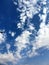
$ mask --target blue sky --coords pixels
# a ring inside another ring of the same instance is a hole
[[[47,11],[46,7],[48,8],[45,3],[45,0],[43,2],[42,0],[37,3],[36,0],[34,0],[35,2],[33,3],[33,0],[32,1],[32,3],[30,0],[28,5],[28,2],[25,2],[25,0],[24,1],[22,4],[21,0],[17,2],[16,2],[17,0],[0,0],[0,32],[1,30],[0,35],[0,64],[5,65],[3,64],[8,65],[49,65],[49,35],[48,37],[49,31],[49,22],[48,24],[49,18],[49,13],[47,12],[45,11]],[[26,8],[27,7],[29,8]]]

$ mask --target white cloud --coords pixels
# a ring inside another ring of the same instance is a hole
[[[25,48],[26,48],[26,44],[30,43],[29,42],[29,35],[32,34],[28,31],[26,30],[22,32],[22,34],[15,39],[15,46],[19,47],[18,48],[17,52],[16,52],[19,58],[21,58],[20,53],[21,50]]]
[[[18,62],[19,58],[18,60],[18,57],[17,57],[12,54],[14,53],[9,50],[11,46],[11,45],[6,42],[6,37],[7,39],[6,35],[7,36],[5,32],[1,32],[0,35],[0,45],[3,41],[4,42],[6,43],[7,53],[3,53],[3,55],[0,51],[0,64],[8,65],[9,64],[6,62],[10,62],[14,65]],[[0,49],[1,50],[3,47]],[[5,50],[6,50],[6,49],[5,48]]]
[[[35,30],[35,26],[34,28],[33,24],[29,24],[31,25],[27,25],[29,26],[29,30],[31,31]]]
[[[48,37],[49,33],[49,25],[46,26],[45,24],[45,26],[40,29],[39,28],[38,35],[36,38],[36,41],[37,39],[35,46],[38,48],[42,47],[46,46],[44,47],[49,47],[49,35]]]
[[[20,22],[19,24],[18,22],[17,27],[20,28],[22,27]]]
[[[8,54],[9,52],[9,48],[10,50],[11,45],[7,43],[6,45],[7,51]]]
[[[42,23],[40,24],[40,28],[37,34],[39,35],[35,37],[37,38],[36,39],[34,44],[33,45],[33,50],[36,51],[34,50],[38,49],[42,47],[46,47],[45,48],[49,49],[49,24],[46,25],[45,23],[46,21],[46,17],[47,15],[44,7],[43,11],[44,15],[40,16],[42,17]]]
[[[32,46],[32,50],[31,54],[29,50],[27,53],[27,56],[30,57],[37,55],[38,55],[38,51],[37,53],[36,50],[42,47],[44,47],[48,49],[49,49],[49,24],[46,25],[45,23],[46,17],[47,16],[46,13],[46,8],[44,8],[43,11],[44,15],[40,15],[41,19],[42,19],[42,23],[40,24],[40,28],[38,32],[37,33],[38,36],[34,36],[36,37],[34,41],[33,39],[31,41],[33,42],[30,43],[30,37],[33,38],[30,36],[31,35],[33,30],[35,30],[35,28],[33,27],[34,26],[29,23],[30,25],[27,26],[30,28],[28,28],[22,32],[22,34],[15,39],[15,46],[18,47],[16,53],[15,51],[15,55],[12,55],[14,54],[9,51],[10,47],[9,43],[8,45],[7,43],[7,49],[8,53],[2,54],[0,54],[0,63],[5,63],[6,65],[6,62],[12,62],[14,65],[18,60],[19,59],[23,57],[20,55],[21,50],[22,50],[27,47],[26,44],[30,44],[31,46],[32,43],[33,48]],[[20,25],[20,23],[17,25],[19,29],[22,25],[21,25],[23,22],[23,26],[27,17],[30,19],[33,18],[34,15],[40,11],[41,7],[39,5],[38,8],[35,6],[38,0],[31,0],[33,1],[29,0],[30,1],[23,0],[24,5],[23,3],[22,5],[22,0],[18,0],[19,4],[19,6],[18,10],[22,12],[20,15],[21,23]],[[0,43],[4,42],[6,38],[4,37],[6,37],[4,33],[0,33]],[[14,37],[15,33],[10,31],[9,34],[13,37]],[[18,5],[16,4],[18,3],[14,2],[15,5]],[[46,2],[43,1],[45,5]],[[21,9],[19,8],[24,7]],[[30,20],[29,19],[29,21],[30,21]],[[27,20],[27,22],[28,22],[28,21]]]
[[[47,15],[47,13],[46,15],[47,9],[45,8],[43,8],[43,11],[44,15],[39,14],[40,18],[42,19],[42,23],[40,24],[40,28],[38,32],[37,33],[38,36],[35,36],[35,40],[32,39],[30,42],[30,38],[33,38],[29,35],[31,35],[33,30],[35,30],[34,26],[29,23],[28,27],[30,28],[28,28],[22,32],[22,34],[15,39],[15,45],[17,48],[17,52],[16,50],[15,55],[12,55],[14,54],[9,51],[10,47],[10,45],[9,44],[5,45],[7,46],[7,49],[8,53],[2,54],[0,54],[0,63],[4,63],[6,65],[8,65],[6,63],[8,62],[12,62],[13,64],[13,65],[18,62],[19,59],[23,58],[20,54],[21,50],[24,50],[22,49],[27,48],[27,47],[26,43],[27,44],[34,46],[32,47],[32,51],[30,54],[30,49],[27,53],[26,51],[28,57],[33,57],[31,56],[39,55],[37,51],[36,53],[36,50],[42,47],[44,47],[48,49],[49,49],[49,35],[48,37],[49,33],[49,24],[46,25],[45,23]],[[17,27],[18,25],[18,28],[20,28],[22,23],[26,23],[25,22],[25,21],[28,16],[29,19],[32,18],[32,16],[38,12],[38,8],[36,9],[37,8],[33,6],[38,2],[36,0],[32,1],[34,0],[30,1],[28,1],[24,0],[22,0],[26,2],[23,3],[27,5],[23,5],[22,6],[22,1],[21,0],[19,2],[20,7],[24,6],[23,7],[22,11],[21,9],[22,13],[20,15],[21,23],[18,23]],[[0,43],[1,43],[5,41],[5,37],[7,37],[2,33],[0,33]],[[15,33],[10,31],[9,33],[13,38],[15,34]],[[16,5],[18,4],[16,3],[15,3]],[[27,6],[28,8],[25,7]],[[45,4],[45,3],[44,2],[44,4]],[[19,9],[19,8],[18,7],[18,9]],[[39,10],[40,10],[40,9],[39,8]],[[29,20],[29,21],[30,21],[31,20]],[[27,22],[28,22],[28,21],[27,20]],[[25,24],[23,24],[23,25],[24,25]]]
[[[28,43],[32,44],[33,45],[32,52],[30,55],[30,57],[35,55],[39,55],[38,54],[36,51],[36,49],[38,49],[42,47],[48,48],[49,46],[49,35],[48,37],[49,33],[49,24],[47,25],[45,24],[47,15],[47,7],[44,6],[43,9],[43,15],[39,14],[39,16],[42,21],[41,25],[40,23],[40,28],[38,32],[37,33],[38,36],[35,36],[35,40],[30,43],[29,38],[30,33],[29,31],[29,34],[27,33],[28,31],[24,31],[21,35],[16,38],[16,46],[18,46],[18,50],[19,50],[17,55],[21,56],[19,55],[21,54],[19,54],[21,50],[25,47],[26,47],[25,44]],[[19,28],[24,25],[26,19],[27,19],[28,16],[28,19],[34,18],[32,17],[41,10],[41,5],[46,5],[46,0],[41,0],[41,4],[40,7],[37,3],[37,1],[40,1],[38,0],[31,0],[33,1],[29,0],[30,1],[26,0],[28,1],[25,0],[21,1],[23,0],[18,0],[19,5],[18,3],[19,7],[18,10],[21,11],[20,18],[21,24],[23,23],[23,25],[20,25],[19,24]],[[31,31],[35,30],[35,29],[32,25],[28,25],[29,29]],[[22,4],[23,1],[24,4]],[[22,6],[22,10],[21,8]],[[26,22],[28,22],[27,20]],[[30,21],[30,20],[29,19],[29,21]],[[30,24],[30,23],[29,22],[29,24]],[[27,28],[27,30],[28,30],[28,29]],[[29,52],[30,52],[30,51],[29,50]]]
[[[6,54],[7,53],[3,54],[0,54],[0,63],[4,63],[3,64],[7,62],[11,62],[14,61],[14,57],[13,57],[12,53]]]
[[[6,34],[4,33],[0,33],[0,45],[3,41],[4,43],[6,39]]]
[[[18,57],[16,57],[12,54],[14,53],[9,52],[7,55],[7,53],[1,54],[0,52],[0,64],[3,64],[8,65],[7,61],[8,62],[10,62],[14,65],[17,64],[18,60],[19,61]]]
[[[21,22],[21,25],[20,24],[18,25],[19,26],[19,28],[21,27],[22,28],[27,18],[33,18],[34,15],[40,11],[41,8],[41,6],[40,6],[37,3],[38,0],[18,0],[18,8],[16,9],[22,13],[20,14],[20,22]],[[15,2],[15,1],[14,1]],[[22,27],[21,27],[22,26]]]
[[[7,53],[3,54],[0,54],[0,63],[3,59],[4,61],[2,62],[7,61],[12,61],[14,59],[12,53],[6,54]]]
[[[17,2],[14,2],[15,5],[17,5]]]
[[[15,36],[15,32],[9,31],[9,33],[13,38]]]

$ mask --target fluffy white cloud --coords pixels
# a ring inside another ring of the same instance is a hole
[[[39,49],[41,47],[47,47],[48,49],[49,45],[49,35],[48,37],[49,33],[49,23],[48,25],[44,25],[40,30],[39,28],[38,35],[36,38],[36,41],[34,45],[35,45],[36,49]]]
[[[5,63],[9,62],[13,62],[11,63],[15,64],[17,59],[16,60],[12,53],[7,53],[9,54],[6,53],[4,54],[0,54],[0,63],[7,65],[9,65]]]
[[[15,39],[15,46],[19,47],[18,48],[17,52],[16,52],[19,58],[21,58],[20,53],[22,49],[26,48],[26,44],[29,44],[29,35],[32,34],[28,31],[26,30],[22,32],[22,34]]]
[[[12,53],[9,53],[7,54],[5,53],[5,54],[0,54],[0,62],[11,61],[14,59]],[[4,59],[5,59],[5,60]],[[4,60],[4,61],[3,60]]]

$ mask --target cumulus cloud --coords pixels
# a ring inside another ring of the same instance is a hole
[[[38,32],[38,37],[35,39],[39,40],[35,42],[39,45],[37,45],[38,48],[44,46],[47,47],[49,47],[49,35],[48,37],[49,29],[49,24],[46,25],[46,21],[47,13],[47,8],[45,7],[44,6],[43,11],[44,15],[41,16],[42,20],[42,23],[40,24],[40,28]],[[38,46],[39,46],[40,47],[38,47]]]
[[[49,35],[48,37],[49,31],[49,23],[47,26],[45,24],[44,27],[43,26],[40,30],[39,28],[38,35],[36,38],[36,41],[34,45],[35,45],[36,49],[39,49],[41,47],[47,47],[48,49],[49,45]]]
[[[42,15],[39,13],[39,16],[42,21],[42,22],[41,22],[39,31],[37,33],[38,36],[35,36],[35,40],[30,43],[30,41],[29,41],[30,38],[29,37],[30,37],[30,34],[28,35],[28,33],[27,33],[28,31],[25,31],[21,35],[16,38],[16,44],[18,46],[18,50],[19,50],[18,53],[20,53],[21,49],[22,49],[27,46],[25,46],[26,43],[29,43],[33,45],[33,48],[32,48],[32,53],[30,54],[30,56],[33,56],[33,55],[38,55],[38,53],[36,52],[36,50],[42,47],[48,48],[49,47],[49,36],[48,35],[49,34],[49,24],[47,25],[45,23],[46,23],[46,17],[47,17],[47,7],[44,6],[43,8],[43,14]],[[22,1],[22,0],[20,0],[20,2],[18,1],[19,2],[19,8],[17,9],[23,13],[20,14],[20,21],[21,21],[21,24],[25,22],[26,18],[28,17],[30,19],[30,18],[33,18],[33,16],[40,11],[41,8],[41,6],[38,6],[38,4],[37,4],[37,0],[31,1],[29,0],[29,1],[24,0]],[[43,4],[43,5],[46,5],[46,0],[43,1],[42,0],[40,1],[41,3],[40,3],[41,5]],[[32,26],[31,25],[27,25],[30,26],[29,28],[29,30],[32,30],[34,28],[35,31],[35,28]],[[24,7],[22,9],[20,9],[21,7]],[[23,5],[22,3],[24,3]],[[17,54],[20,55],[20,54]],[[37,5],[35,6],[35,5]],[[27,21],[27,22],[29,22]],[[25,33],[26,32],[26,34]],[[29,33],[31,33],[29,32]],[[37,6],[37,7],[36,7]],[[29,21],[30,21],[30,20]],[[28,29],[27,30],[28,30]],[[26,35],[27,34],[27,35]],[[28,36],[27,36],[28,35]],[[29,36],[29,37],[28,36]]]
[[[16,63],[16,59],[14,57],[12,53],[7,53],[9,54],[6,53],[4,54],[0,54],[0,65],[1,63],[7,65],[8,65],[7,62],[11,62],[15,64]]]
[[[0,54],[0,63],[13,62],[14,63],[19,59],[23,58],[21,54],[19,53],[25,48],[27,48],[27,45],[32,45],[32,50],[30,54],[30,50],[26,52],[27,56],[30,57],[37,55],[38,55],[38,51],[37,53],[36,50],[42,47],[44,47],[48,49],[49,49],[49,35],[48,37],[49,33],[49,24],[46,25],[45,23],[47,15],[46,11],[47,13],[47,8],[44,7],[43,10],[43,15],[39,14],[39,16],[42,21],[40,25],[40,28],[38,32],[36,33],[35,31],[34,33],[38,34],[37,35],[36,37],[35,34],[33,34],[33,32],[35,29],[35,27],[34,26],[30,24],[31,22],[29,22],[29,23],[28,28],[22,32],[22,34],[20,36],[16,37],[15,42],[15,46],[17,47],[17,51],[16,51],[14,56],[13,53],[9,52],[10,45],[7,44],[7,47],[8,53],[2,54]],[[41,7],[42,6],[38,6],[37,1],[39,0],[31,0],[33,1],[29,0],[25,0],[21,1],[23,0],[18,0],[18,3],[19,7],[16,9],[21,12],[20,17],[20,22],[17,24],[18,28],[24,27],[23,26],[25,22],[28,22],[28,21],[24,21],[28,18],[29,21],[30,21],[31,18],[33,18],[34,15],[40,11]],[[0,43],[4,41],[5,39],[4,34],[0,33]],[[8,32],[11,34],[12,38],[15,34],[14,32]],[[35,37],[34,41],[33,39],[30,40],[30,38],[34,38],[31,36],[34,35]],[[42,2],[40,3],[44,3],[45,6],[46,1],[45,0]],[[16,2],[15,2],[13,3],[16,5],[18,4]],[[42,1],[43,0],[41,0],[41,1]],[[29,47],[28,46],[28,48],[29,48]]]
[[[20,57],[21,59],[20,52],[21,50],[25,48],[26,48],[26,44],[29,43],[29,35],[32,34],[28,31],[26,30],[22,32],[22,34],[15,39],[15,46],[19,47],[18,48],[16,54],[17,52],[18,57]]]
[[[5,54],[0,54],[0,62],[4,62],[8,60],[9,61],[13,60],[13,55],[11,53],[7,54],[5,53]],[[5,59],[5,60],[4,59]],[[3,61],[4,60],[4,61]]]

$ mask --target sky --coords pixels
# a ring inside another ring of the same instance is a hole
[[[47,0],[42,0],[44,1],[40,0],[0,0],[0,65],[49,65],[49,1]]]

